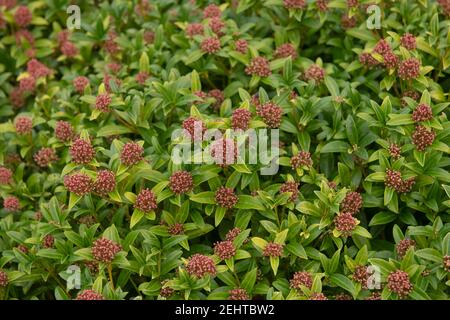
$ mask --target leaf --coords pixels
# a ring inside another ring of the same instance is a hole
[[[324,82],[328,90],[332,96],[332,97],[336,97],[340,95],[339,88],[337,83],[333,78],[329,76],[325,76]]]
[[[265,208],[258,198],[248,195],[239,195],[239,199],[238,202],[235,207],[239,209],[249,210],[252,209],[263,211],[265,210]]]
[[[93,260],[92,252],[91,248],[82,248],[84,249],[80,249],[74,252],[75,255],[80,257],[84,259],[82,260],[89,260],[87,261]]]
[[[372,238],[372,236],[368,230],[360,226],[356,226],[352,233],[353,235],[357,235],[361,236],[365,238]]]
[[[427,293],[421,289],[416,286],[415,286],[413,291],[408,296],[414,300],[431,300],[431,299]]]
[[[422,258],[428,260],[439,263],[442,263],[443,259],[443,255],[437,250],[432,248],[426,248],[424,249],[423,249],[415,251],[415,253],[417,256]]]
[[[79,196],[73,193],[70,193],[68,209],[69,211],[80,201],[82,197]]]
[[[387,206],[391,201],[394,195],[394,189],[390,187],[386,187],[384,191],[384,205],[386,205]]]
[[[217,227],[220,223],[224,217],[227,210],[226,208],[222,207],[217,207],[215,213],[215,226]]]
[[[97,137],[103,137],[108,136],[119,135],[133,132],[128,128],[123,126],[117,125],[107,125],[102,127],[97,131]]]
[[[31,19],[31,24],[39,26],[48,25],[48,21],[45,19],[41,17],[37,16],[33,16],[32,21]]]
[[[367,176],[365,180],[371,182],[384,182],[385,178],[385,173],[383,172],[376,172]]]
[[[341,274],[334,274],[330,276],[330,281],[334,284],[342,288],[347,291],[354,296],[352,298],[356,298],[355,292],[357,294],[355,285],[350,279],[345,276]]]
[[[198,203],[207,204],[215,204],[215,196],[214,192],[210,191],[206,191],[208,192],[203,192],[196,194],[190,196],[190,200]]]
[[[411,117],[411,114],[390,114],[388,115],[390,119],[387,121],[387,125],[392,126],[410,125],[414,123],[414,122]]]
[[[284,244],[285,241],[288,233],[289,231],[289,229],[286,229],[276,234],[274,241],[274,243],[280,244]]]
[[[398,225],[394,225],[393,230],[393,236],[395,243],[399,243],[401,240],[405,238],[404,234],[403,233]]]
[[[150,71],[150,65],[148,55],[145,53],[147,52],[143,52],[139,60],[139,68],[140,72],[144,72],[148,74]]]
[[[301,244],[293,243],[289,243],[286,247],[287,250],[296,256],[303,259],[307,260],[308,258],[307,254],[304,248]]]
[[[371,226],[382,225],[387,224],[393,221],[397,218],[397,215],[395,213],[389,212],[380,212],[373,216],[370,222],[369,221],[369,226]]]
[[[376,40],[372,32],[366,29],[358,29],[352,28],[354,29],[350,29],[346,30],[346,33],[351,36],[355,38],[370,42],[375,42]]]
[[[257,237],[254,237],[251,239],[254,245],[261,250],[264,250],[268,242],[265,240],[261,238]]]
[[[447,234],[444,238],[442,242],[442,251],[444,255],[450,255],[450,233],[447,233]]]
[[[278,269],[280,260],[279,257],[274,257],[270,256],[269,258],[271,267],[274,274],[275,276],[277,273]]]
[[[199,75],[197,71],[195,70],[194,69],[191,73],[191,91],[194,93],[200,91],[201,91],[201,83]]]
[[[346,127],[347,137],[351,144],[353,145],[357,145],[359,141],[358,129],[354,120],[352,116],[348,116],[346,122]]]
[[[243,250],[237,250],[235,256],[234,255],[235,260],[239,260],[251,258],[251,254],[247,251]]]
[[[204,52],[200,50],[193,50],[184,60],[185,64],[189,65],[200,59],[204,54]]]
[[[249,294],[251,294],[256,281],[257,275],[257,268],[253,268],[253,269],[247,272],[242,280],[241,285],[242,288],[246,290]]]
[[[273,222],[266,220],[260,220],[259,222],[263,228],[264,227],[269,233],[275,233],[275,235],[278,231],[278,229],[277,227]]]
[[[133,212],[133,213],[130,220],[130,228],[132,228],[144,217],[145,213],[140,210],[136,209]]]
[[[437,50],[432,47],[421,37],[417,37],[416,40],[417,47],[418,49],[427,53],[437,58],[439,57],[439,54]]]
[[[61,260],[63,257],[64,256],[55,249],[42,249],[38,251],[36,255],[42,257],[57,260]]]
[[[380,268],[380,271],[384,274],[388,274],[396,270],[396,267],[387,261],[379,258],[371,258],[370,260],[369,258],[369,263],[374,265]]]
[[[320,149],[320,153],[334,153],[347,152],[350,147],[350,146],[347,142],[341,141],[332,141],[328,143]]]

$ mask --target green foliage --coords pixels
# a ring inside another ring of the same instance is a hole
[[[230,299],[239,288],[242,298],[301,300],[322,298],[383,299],[448,299],[450,280],[450,127],[449,117],[450,72],[450,13],[434,1],[360,1],[357,7],[349,8],[345,0],[325,1],[329,8],[320,11],[318,1],[308,1],[303,9],[286,8],[282,0],[217,1],[223,27],[216,31],[213,7],[205,8],[214,1],[81,1],[82,28],[66,33],[66,1],[22,1],[30,10],[33,18],[23,28],[15,14],[18,7],[0,7],[0,226],[0,299],[74,299],[86,290],[92,290],[106,299]],[[270,102],[281,108],[278,171],[275,175],[261,175],[262,164],[241,163],[224,166],[214,164],[176,163],[171,156],[176,146],[187,142],[185,137],[172,138],[190,115],[203,122],[207,128],[232,129],[234,110],[245,109],[251,113],[249,128],[267,128],[269,124],[260,107]],[[76,136],[90,142],[96,155],[87,161],[76,161],[71,147]],[[382,5],[381,29],[368,30],[365,6],[374,2]],[[74,192],[66,178],[78,172],[92,179],[88,192]],[[128,165],[121,155],[130,141],[143,148],[142,158]],[[407,275],[409,286],[405,296],[396,292],[390,276],[399,270]],[[193,180],[187,191],[178,192],[173,183],[174,174],[182,170],[190,174]],[[118,246],[110,260],[100,258],[95,245],[99,239]],[[250,68],[255,57],[267,58],[266,77]],[[102,169],[112,171],[115,181],[111,190],[99,183]],[[419,147],[418,124],[434,134],[424,148]],[[80,269],[81,289],[66,286],[73,275],[72,266]],[[203,40],[217,36],[221,48],[213,52],[206,50]],[[58,131],[59,121],[67,121],[74,131],[64,139]],[[193,264],[196,253],[211,272],[200,275]],[[418,104],[426,104],[432,112],[425,119],[416,120]],[[414,36],[415,48],[410,48],[402,37],[408,32]],[[19,122],[20,116],[32,119],[31,131]],[[402,63],[412,58],[420,63],[417,70]],[[192,23],[201,23],[204,31],[192,34]],[[362,280],[359,271],[369,266],[373,272]],[[78,88],[76,77],[85,76],[88,83]],[[141,200],[144,188],[155,196]],[[238,48],[236,40],[245,40],[248,48]],[[388,50],[380,50],[382,38],[388,42]],[[225,186],[232,194],[221,200]],[[32,57],[41,63],[37,73]],[[306,275],[299,284],[297,271]],[[294,166],[295,156],[305,161]],[[110,102],[98,102],[106,95]],[[27,80],[35,80],[28,89]]]

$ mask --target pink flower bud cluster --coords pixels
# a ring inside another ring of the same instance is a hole
[[[352,279],[356,282],[360,284],[363,289],[367,289],[368,285],[368,282],[371,275],[367,266],[358,265],[357,267],[356,265],[354,272],[352,276]]]
[[[306,7],[306,1],[304,0],[283,0],[283,4],[286,9],[302,9]]]
[[[89,84],[89,80],[87,77],[81,76],[79,76],[73,79],[73,85],[75,89],[79,94],[83,94],[84,90]]]
[[[5,287],[7,286],[9,282],[8,276],[5,271],[0,270],[0,287]]]
[[[107,263],[111,263],[117,254],[118,252],[122,250],[122,247],[118,244],[111,240],[106,238],[98,238],[100,239],[95,240],[92,246],[92,254],[93,256],[97,261]]]
[[[238,196],[237,196],[232,188],[229,188],[222,186],[215,192],[215,202],[221,207],[223,207],[229,209],[233,208],[237,203],[238,201]]]
[[[436,136],[436,134],[432,129],[428,129],[423,126],[420,125],[416,126],[415,130],[412,134],[412,141],[418,151],[424,151],[427,147],[432,145]]]
[[[231,241],[227,240],[215,243],[214,248],[214,252],[221,260],[229,259],[235,256],[236,252],[236,249]]]
[[[434,119],[433,118],[433,114],[432,110],[430,106],[424,103],[420,103],[415,109],[413,112],[412,116],[412,120],[417,123],[418,122],[426,121]]]
[[[23,135],[30,134],[32,130],[33,126],[32,119],[28,117],[24,116],[19,116],[21,117],[17,117],[15,123],[15,129],[18,134]]]
[[[389,145],[389,153],[391,157],[395,160],[399,159],[401,156],[401,149],[397,144],[393,143]]]
[[[192,23],[188,25],[187,24],[186,30],[185,30],[188,37],[191,38],[197,35],[203,35],[204,33],[204,28],[202,24],[200,23]]]
[[[93,191],[101,195],[105,195],[111,192],[113,192],[116,186],[116,181],[114,172],[113,172],[109,170],[99,170],[95,181],[93,185]]]
[[[261,77],[267,77],[271,75],[271,71],[269,62],[266,58],[262,57],[256,57],[251,60],[251,61],[249,65],[247,66],[245,70],[246,74],[251,75],[255,75]]]
[[[81,138],[76,138],[73,142],[69,150],[70,156],[71,156],[73,161],[77,164],[86,164],[90,162],[94,159],[95,155],[95,151],[89,140],[85,140]]]
[[[280,257],[283,253],[283,245],[281,244],[270,242],[268,242],[263,251],[263,256],[268,257]]]
[[[405,256],[409,248],[413,247],[414,248],[416,244],[416,243],[414,240],[410,239],[402,239],[396,246],[396,251],[399,257],[401,257],[401,258]]]
[[[290,281],[290,287],[294,289],[301,290],[301,286],[304,286],[308,288],[311,288],[313,283],[313,279],[311,273],[306,271],[299,271],[294,273],[293,277]]]
[[[402,46],[409,50],[415,50],[417,45],[415,36],[409,33],[406,33],[401,37],[400,42]]]
[[[64,185],[67,190],[79,196],[82,196],[90,192],[91,192],[93,186],[93,182],[91,178],[85,174],[81,173],[73,173],[75,174],[68,175],[64,177]]]
[[[5,167],[1,166],[0,167],[0,184],[6,185],[11,183],[13,181],[12,178],[13,174],[11,170]]]
[[[112,101],[111,96],[108,94],[99,94],[96,98],[95,104],[95,108],[103,112],[109,112],[110,110],[110,105]]]
[[[124,146],[120,154],[120,159],[123,164],[127,166],[131,166],[136,164],[143,160],[144,148],[139,144],[135,142],[129,142],[124,145]]]
[[[348,192],[343,200],[340,205],[341,207],[341,211],[350,213],[353,215],[357,214],[359,212],[363,205],[363,201],[362,197],[360,193],[353,191],[349,191],[351,192]]]
[[[316,4],[317,8],[320,12],[324,12],[328,11],[329,7],[328,6],[329,0],[316,0]]]
[[[264,104],[257,107],[257,115],[263,118],[263,120],[267,125],[269,128],[273,129],[278,128],[281,124],[281,120],[283,112],[283,109],[279,106],[272,102],[268,102]]]
[[[90,289],[86,290],[84,290],[78,294],[76,300],[105,300],[103,296],[95,291]]]
[[[319,66],[315,64],[313,64],[305,71],[304,75],[304,79],[307,81],[314,81],[316,85],[317,84],[319,84],[324,81],[325,75],[325,70]]]
[[[247,41],[243,39],[240,39],[235,42],[235,47],[236,51],[237,51],[243,54],[246,54],[248,49],[248,43]]]
[[[8,196],[4,198],[3,205],[4,209],[9,212],[16,212],[20,210],[20,203],[18,198],[14,196]]]
[[[136,198],[136,203],[135,201],[134,207],[145,213],[149,213],[157,208],[156,195],[151,190],[147,189],[142,189],[139,193]]]
[[[43,148],[33,155],[33,158],[36,163],[41,167],[46,167],[50,165],[52,163],[58,160],[58,156],[56,154],[54,149],[49,147],[47,148]]]
[[[219,7],[220,6],[218,6],[214,4],[211,4],[204,8],[203,13],[204,18],[216,18],[220,17],[222,13]]]
[[[342,212],[336,216],[334,220],[334,223],[337,230],[345,237],[351,236],[351,235],[353,231],[357,225],[357,219],[353,217],[352,213],[346,212]]]
[[[285,43],[276,49],[275,54],[274,54],[276,58],[285,58],[290,56],[293,60],[297,58],[298,56],[297,52],[295,48],[292,44],[288,43]]]
[[[215,37],[211,37],[204,39],[201,43],[201,49],[203,52],[211,54],[216,53],[221,49],[221,44],[219,39]]]
[[[404,180],[401,176],[401,172],[399,171],[394,170],[390,169],[386,169],[385,182],[385,186],[392,188],[399,193],[405,193],[410,192],[415,183],[415,178],[413,177],[406,180]]]
[[[16,24],[20,27],[24,27],[28,26],[31,22],[32,18],[32,14],[29,8],[25,6],[21,5],[16,10],[14,14],[14,20]]]
[[[55,238],[50,234],[49,234],[45,236],[42,241],[42,246],[45,248],[52,248],[54,246]]]
[[[231,121],[231,125],[234,130],[238,130],[239,129],[245,131],[248,129],[250,121],[252,117],[252,115],[250,111],[246,109],[242,108],[240,108],[233,111]]]
[[[216,164],[222,167],[226,167],[237,162],[238,152],[238,147],[236,141],[226,138],[222,138],[213,142],[211,145],[211,155],[213,159]]]
[[[184,130],[185,135],[191,139],[193,141],[199,141],[203,139],[203,136],[207,129],[206,126],[202,120],[196,118],[196,117],[191,116],[189,117],[183,121],[182,125]]]
[[[390,291],[397,294],[401,299],[406,297],[411,293],[413,289],[413,285],[411,284],[410,279],[408,273],[405,272],[401,270],[397,270],[395,271],[390,273],[387,278],[387,282],[388,282],[387,286]]]
[[[399,77],[403,80],[411,80],[419,77],[420,73],[420,62],[418,59],[414,58],[410,58],[401,62],[398,69],[398,73]]]
[[[241,288],[236,288],[229,291],[229,295],[228,300],[250,300],[250,298],[246,290]]]
[[[292,167],[294,170],[303,166],[310,167],[311,167],[313,163],[312,161],[310,152],[306,151],[300,151],[297,155],[293,156],[290,160],[290,163]]]
[[[74,43],[70,41],[70,32],[67,30],[63,30],[65,31],[61,31],[58,35],[59,48],[62,54],[69,58],[72,57],[76,56],[79,52],[78,48],[76,47]]]
[[[193,180],[192,176],[189,172],[185,171],[178,171],[174,173],[173,173],[169,181],[169,187],[174,193],[179,194],[186,193],[192,190],[193,186]]]
[[[172,235],[179,235],[184,233],[184,225],[180,223],[176,223],[168,227],[168,232]]]
[[[200,254],[194,254],[188,261],[186,269],[189,274],[194,276],[198,278],[201,278],[207,275],[214,276],[217,272],[214,260],[207,256]]]
[[[281,185],[280,189],[280,193],[284,193],[288,192],[292,193],[290,197],[289,196],[289,201],[294,202],[298,199],[299,191],[298,189],[299,185],[300,184],[294,181],[288,181]]]

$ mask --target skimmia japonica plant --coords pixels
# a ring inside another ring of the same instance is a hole
[[[67,12],[72,0],[0,0],[0,299],[67,299],[76,300],[152,299],[228,299],[345,300],[448,299],[450,282],[450,132],[449,111],[450,75],[450,0],[275,0],[181,1],[145,0],[79,1],[78,16]],[[176,160],[175,151],[194,151]]]

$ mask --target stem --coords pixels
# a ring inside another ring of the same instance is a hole
[[[41,263],[39,263],[49,274],[57,283],[63,290],[68,297],[71,298],[71,296],[69,292],[67,291],[66,286],[62,284],[61,280],[58,278],[54,272],[54,270]]]
[[[109,264],[108,263],[107,268],[109,276],[109,280],[111,284],[113,290],[115,290],[114,287],[114,283],[112,275],[112,266],[113,265]]]
[[[132,278],[130,276],[130,280],[138,295],[139,294],[140,294],[138,287]]]
[[[235,272],[234,270],[233,272],[232,272],[237,282],[239,289],[241,286],[240,279],[239,278]]]
[[[130,124],[120,117],[120,115],[114,110],[112,110],[112,114],[113,113],[115,118],[126,127],[132,131],[132,132],[136,134],[138,133],[134,127],[134,126]]]

